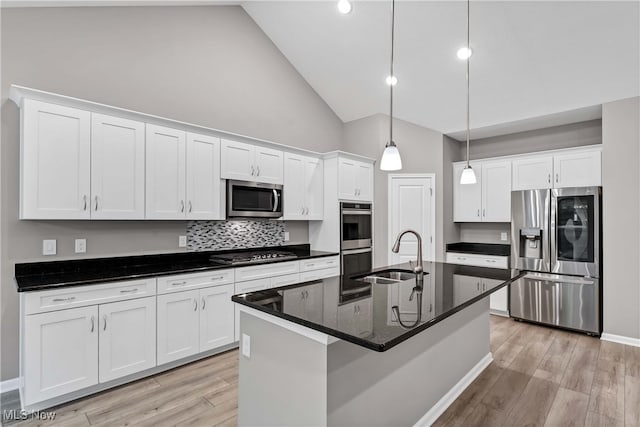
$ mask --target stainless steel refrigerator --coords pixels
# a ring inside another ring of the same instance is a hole
[[[594,335],[600,335],[602,331],[601,232],[601,187],[572,188],[516,191],[512,192],[511,255],[512,267],[529,272],[524,276],[510,286],[510,315],[515,318],[581,331]]]

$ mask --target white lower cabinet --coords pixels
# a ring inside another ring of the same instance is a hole
[[[214,349],[234,342],[234,303],[231,302],[231,298],[234,293],[234,284],[226,285],[200,289],[200,301],[201,305],[200,320],[200,343],[199,348],[201,352]]]
[[[151,368],[156,366],[156,297],[148,297],[100,305],[98,312],[100,321],[99,340],[99,382],[105,382]]]
[[[98,384],[98,306],[91,306],[25,316],[24,325],[23,373],[25,382],[23,393],[24,405],[29,405]]]
[[[199,290],[190,290],[157,296],[157,354],[158,364],[163,364],[196,354],[199,350],[199,317],[198,308]]]

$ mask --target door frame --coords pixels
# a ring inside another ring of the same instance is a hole
[[[426,261],[435,261],[436,233],[436,222],[435,218],[436,212],[436,189],[435,187],[436,173],[408,173],[404,174],[400,173],[388,174],[388,184],[387,203],[388,207],[387,218],[387,222],[388,244],[391,245],[395,240],[396,236],[392,235],[391,219],[392,217],[392,208],[391,199],[393,184],[393,180],[399,178],[427,178],[431,179],[431,192],[430,196],[432,200],[431,207],[431,227],[432,239],[430,240],[423,236],[423,246],[430,245],[430,258]],[[388,264],[391,265],[392,261],[391,251],[387,248],[387,256]]]

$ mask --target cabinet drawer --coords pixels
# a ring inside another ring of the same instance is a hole
[[[300,273],[300,282],[302,282],[321,279],[340,275],[339,267],[335,267],[322,269],[320,270],[315,270],[303,272]]]
[[[105,303],[143,297],[152,296],[156,294],[156,279],[148,279],[114,282],[103,284],[73,287],[51,290],[32,292],[25,294],[25,311],[26,315],[71,308]]]
[[[158,278],[158,294],[163,294],[192,289],[197,289],[205,287],[220,285],[230,284],[234,282],[234,269],[225,269],[223,270],[213,270],[208,272],[177,275]]]
[[[338,255],[333,257],[328,257],[318,258],[300,261],[300,271],[303,272],[324,269],[328,268],[339,267],[339,259]]]
[[[276,276],[279,276],[297,273],[299,272],[300,266],[298,261],[292,261],[288,262],[282,262],[273,264],[269,264],[245,267],[235,269],[235,281],[240,282]]]
[[[272,288],[289,285],[301,282],[300,281],[300,274],[296,273],[280,276],[270,278],[270,287]]]
[[[507,269],[509,262],[509,257],[503,256],[495,256],[471,254],[457,253],[447,252],[446,257],[446,261],[447,263],[494,268]]]

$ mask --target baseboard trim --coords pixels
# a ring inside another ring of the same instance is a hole
[[[20,387],[20,381],[19,377],[15,377],[17,378],[14,378],[3,381],[0,382],[0,393],[3,393],[11,391],[16,390]]]
[[[459,381],[414,425],[417,426],[431,426],[462,393],[486,368],[493,361],[492,354],[488,353]]]
[[[634,338],[618,335],[603,333],[601,336],[601,340],[613,342],[638,347],[640,347],[640,339]]]

